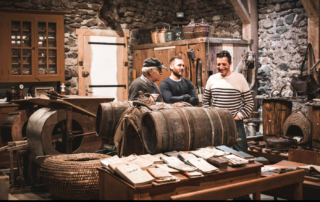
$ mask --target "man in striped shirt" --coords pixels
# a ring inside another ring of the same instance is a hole
[[[237,126],[238,137],[242,139],[242,141],[233,146],[235,150],[247,152],[247,141],[244,126],[242,120],[250,115],[254,105],[253,99],[251,94],[246,80],[242,74],[234,72],[231,72],[230,67],[232,63],[230,53],[227,51],[221,51],[217,53],[217,66],[219,73],[210,76],[207,82],[204,93],[203,102],[202,101],[203,107],[207,107],[212,106],[217,108],[226,109],[230,111],[233,115]]]

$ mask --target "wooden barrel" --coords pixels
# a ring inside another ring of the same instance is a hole
[[[236,142],[238,136],[234,119],[232,115],[229,111],[212,107],[208,108],[190,107],[186,107],[184,108],[179,108],[165,109],[157,111],[148,112],[143,115],[141,130],[143,142],[147,153],[153,154],[175,150],[182,151],[187,151],[209,146],[215,146],[222,145],[233,146]]]
[[[127,101],[123,101],[125,102],[118,102],[102,103],[99,105],[96,120],[96,131],[99,136],[103,138],[112,139],[113,139],[116,128],[117,125],[120,119],[123,112],[128,108],[132,106],[133,106],[133,102]]]
[[[26,109],[24,110],[16,110],[7,114],[7,115],[3,121],[0,126],[2,142],[6,144],[7,142],[14,141],[18,141],[23,140],[23,139],[26,135],[26,129],[27,123],[29,118],[33,112],[32,110]]]

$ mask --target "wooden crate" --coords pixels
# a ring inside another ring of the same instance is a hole
[[[315,149],[320,149],[320,105],[316,105],[312,107],[312,140],[312,147]]]
[[[284,99],[263,99],[263,105],[262,107],[263,111],[263,116],[262,114],[263,120],[263,136],[264,140],[271,137],[278,137],[276,138],[283,136],[283,128],[285,121],[292,112],[292,102]]]

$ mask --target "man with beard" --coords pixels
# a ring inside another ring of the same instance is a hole
[[[231,61],[231,54],[227,51],[221,51],[217,53],[217,66],[219,73],[210,76],[207,82],[204,92],[203,103],[202,101],[203,107],[207,107],[212,106],[217,108],[226,109],[232,113],[236,123],[238,136],[242,140],[233,146],[235,150],[247,152],[247,143],[245,131],[242,119],[249,117],[254,105],[253,99],[246,80],[242,74],[230,71]]]
[[[160,89],[163,96],[163,98],[166,103],[170,103],[170,104],[178,102],[187,102],[193,105],[197,105],[199,104],[199,100],[193,84],[190,80],[183,78],[182,77],[185,66],[183,61],[181,57],[177,56],[175,56],[169,62],[171,73],[170,77],[162,81],[160,85]]]

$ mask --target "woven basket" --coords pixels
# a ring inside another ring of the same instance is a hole
[[[308,118],[301,112],[300,111],[296,113],[294,112],[287,118],[284,124],[283,131],[283,135],[286,136],[290,137],[297,136],[298,131],[296,130],[295,129],[293,133],[292,131],[290,132],[295,134],[287,134],[290,127],[294,127],[292,126],[298,127],[300,128],[303,134],[303,138],[302,141],[301,141],[296,144],[301,145],[310,144],[312,140],[312,125]]]
[[[209,33],[210,32],[194,32],[195,38],[204,37],[208,37]]]
[[[84,200],[99,199],[99,177],[97,168],[101,167],[100,159],[105,159],[111,157],[103,154],[89,153],[81,153],[79,154],[70,154],[53,156],[45,159],[41,166],[40,172],[43,178],[44,183],[50,193],[55,197],[59,199],[68,200]]]
[[[189,39],[196,38],[194,36],[194,32],[184,32],[184,37],[185,39]]]

